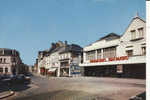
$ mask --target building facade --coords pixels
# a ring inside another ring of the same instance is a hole
[[[22,73],[25,73],[26,69],[27,71],[26,66],[23,65],[25,64],[23,64],[21,59],[20,56],[19,52],[15,50],[11,49],[4,48],[0,48],[0,75],[4,75],[5,74],[10,75],[14,75]]]
[[[80,70],[79,63],[81,63],[81,58],[82,48],[78,45],[72,44],[70,45],[66,45],[64,50],[59,53],[60,69],[60,76],[80,76],[81,74],[80,75]]]
[[[64,43],[60,41],[56,42],[58,43],[53,43],[51,44],[51,48],[47,50],[41,51],[39,52],[38,57],[38,72],[43,75],[54,76],[58,76],[56,77],[63,76],[70,76],[69,71],[70,66],[69,68],[69,66],[71,62],[71,61],[75,61],[75,57],[79,56],[75,53],[79,52],[78,49],[81,48],[80,46],[76,45],[68,45],[66,40],[65,43]],[[66,63],[65,65],[66,57],[67,59],[68,66]],[[73,55],[74,53],[74,60],[72,60]],[[65,56],[65,57],[63,56],[64,54]],[[69,57],[68,59],[67,57]],[[77,50],[74,50],[75,49]],[[62,57],[64,58],[61,58]],[[79,65],[79,62],[78,63]],[[65,73],[67,74],[64,74]]]
[[[84,47],[83,52],[83,63],[79,65],[82,67],[82,74],[86,76],[107,76],[135,78],[145,78],[146,68],[146,31],[145,33],[146,26],[146,22],[137,15],[131,20],[131,21],[129,25],[125,31],[121,36],[114,33],[111,33],[101,38],[97,41],[93,43],[88,46]]]

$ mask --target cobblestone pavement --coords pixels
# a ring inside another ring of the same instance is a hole
[[[15,96],[7,99],[10,100],[128,100],[130,97],[145,91],[145,80],[133,79],[128,79],[110,78],[106,78],[86,77],[78,77],[73,78],[63,77],[58,78],[54,77],[49,77],[51,78],[45,77],[33,76],[32,79],[33,83],[28,86],[29,88],[25,90],[16,92]]]

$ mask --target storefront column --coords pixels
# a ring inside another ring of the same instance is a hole
[[[59,65],[57,72],[57,77],[60,77],[60,67]]]
[[[101,51],[101,58],[103,58],[104,52],[102,48]]]
[[[95,50],[95,59],[99,58],[97,56],[97,50]]]
[[[70,69],[71,65],[71,61],[69,59],[69,78],[71,75],[71,70]]]
[[[86,52],[83,52],[83,62],[86,62]]]

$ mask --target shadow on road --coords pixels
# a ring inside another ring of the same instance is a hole
[[[11,85],[1,84],[0,82],[0,93],[11,90],[17,92],[26,90],[30,88],[30,86],[27,86],[30,84],[16,84],[9,86]]]
[[[34,95],[36,94],[31,95],[33,94],[31,94],[30,96],[23,97],[19,97],[11,100],[111,100],[113,99],[109,99],[105,97],[106,98],[102,97],[99,97],[95,95],[80,91],[76,91],[64,90],[59,90],[58,91],[48,92]]]
[[[14,85],[11,87],[11,91],[12,90],[17,92],[26,90],[30,88],[31,87],[27,85],[29,84],[20,84],[18,85]]]

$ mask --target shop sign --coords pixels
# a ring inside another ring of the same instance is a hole
[[[80,74],[80,67],[77,65],[72,65],[70,71],[71,69],[71,74]]]
[[[90,63],[103,62],[114,61],[127,60],[128,60],[128,56],[123,56],[119,57],[115,57],[111,58],[106,58],[94,60],[90,60]]]

